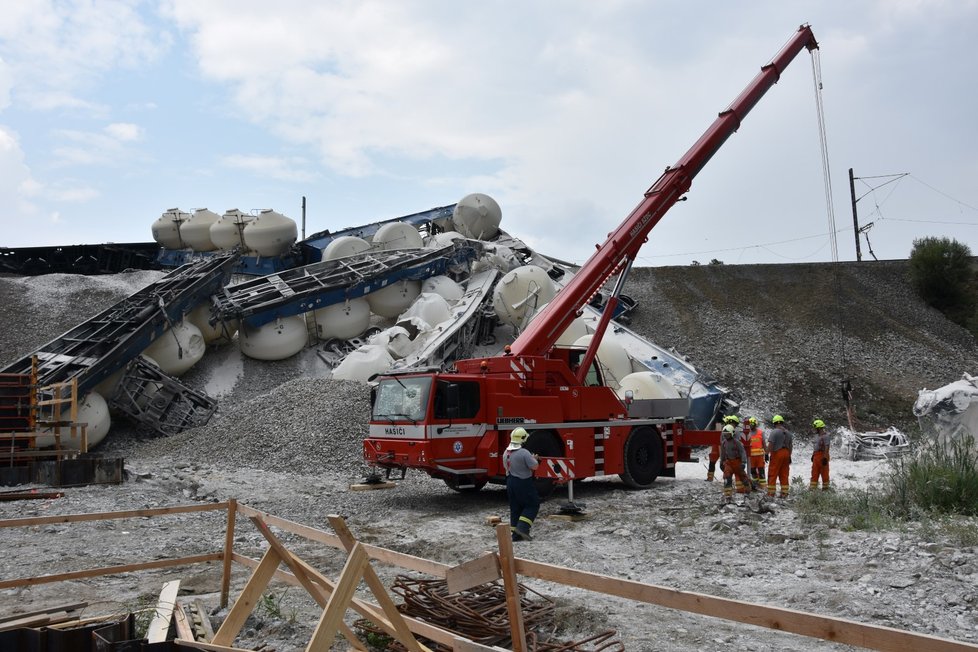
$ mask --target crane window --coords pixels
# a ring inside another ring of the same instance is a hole
[[[476,382],[456,382],[438,381],[435,398],[435,419],[467,419],[475,417],[480,409],[480,385]],[[451,414],[450,408],[454,405],[457,409],[457,414]]]
[[[397,421],[403,420],[416,422],[424,420],[427,409],[430,388],[432,380],[430,376],[417,377],[389,378],[380,382],[376,390],[372,414],[373,419]]]

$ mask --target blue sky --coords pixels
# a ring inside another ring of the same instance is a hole
[[[491,194],[504,210],[502,227],[546,254],[582,263],[635,205],[664,168],[678,159],[796,30],[809,22],[818,38],[838,259],[855,260],[848,168],[855,170],[858,211],[878,259],[906,258],[916,237],[948,236],[978,250],[978,86],[978,0],[783,1],[726,2],[633,0],[512,2],[388,1],[261,2],[252,0],[74,1],[19,0],[4,3],[0,28],[0,246],[149,241],[151,223],[167,208],[256,211],[270,207],[300,221],[302,196],[308,201],[306,233],[386,219],[452,203],[471,192]],[[652,232],[637,265],[682,265],[716,258],[732,264],[831,261],[830,220],[819,151],[812,60],[803,52],[694,182],[688,201],[678,204]],[[910,174],[876,189],[885,174]]]

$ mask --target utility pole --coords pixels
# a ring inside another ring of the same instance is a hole
[[[861,252],[859,240],[859,236],[860,232],[856,207],[857,201],[855,193],[853,168],[849,168],[849,181],[851,196],[851,203],[854,226],[855,248],[857,259],[857,261],[861,261]]]

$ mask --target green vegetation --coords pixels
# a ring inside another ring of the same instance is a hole
[[[978,534],[973,523],[962,525],[960,517],[978,517],[978,450],[972,440],[959,440],[946,443],[931,443],[910,456],[893,460],[889,473],[882,478],[877,488],[852,490],[841,492],[808,491],[799,493],[798,509],[804,521],[810,523],[824,523],[847,530],[883,530],[899,528],[912,521],[939,529],[950,539],[962,545],[975,545],[978,541]]]
[[[909,259],[912,284],[920,296],[930,305],[944,314],[952,321],[967,328],[974,334],[978,334],[978,316],[975,311],[978,304],[978,290],[971,260],[972,253],[967,245],[948,238],[927,237],[915,240]]]
[[[255,608],[256,615],[261,614],[273,620],[283,620],[289,623],[295,623],[297,618],[297,612],[293,608],[287,616],[282,609],[282,602],[288,590],[284,590],[277,595],[271,591],[264,593],[258,601]]]

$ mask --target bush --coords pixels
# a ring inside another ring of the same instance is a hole
[[[927,237],[915,240],[909,259],[912,284],[923,300],[959,325],[967,325],[974,313],[976,304],[970,248],[964,244],[948,238]]]
[[[914,457],[898,459],[888,480],[888,492],[900,516],[908,516],[919,511],[942,514],[953,513],[978,517],[978,452],[972,438],[932,444],[923,449]]]

